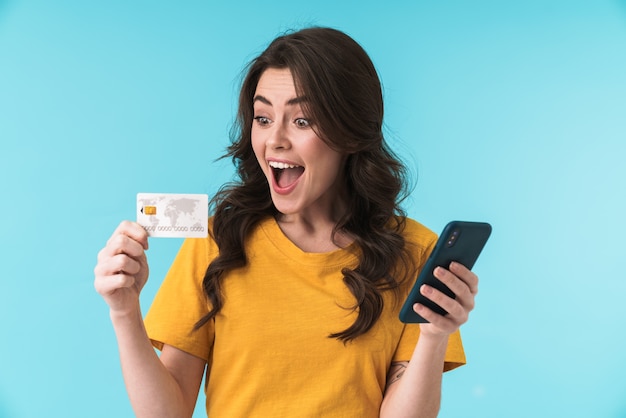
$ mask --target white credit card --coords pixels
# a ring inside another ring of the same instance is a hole
[[[208,234],[208,194],[177,194],[155,193],[137,193],[137,223],[144,227],[150,237],[195,238],[205,238]]]

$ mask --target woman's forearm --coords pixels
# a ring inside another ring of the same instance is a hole
[[[140,310],[129,314],[119,315],[111,312],[111,318],[118,342],[122,372],[130,401],[136,417],[172,417],[191,416],[193,411],[186,406],[180,387],[172,375],[163,364],[155,352],[147,335]]]
[[[436,417],[440,408],[443,367],[448,338],[444,336],[432,336],[422,335],[418,341],[412,357],[400,379],[388,386],[381,406],[380,417],[410,417],[414,418],[421,417]]]

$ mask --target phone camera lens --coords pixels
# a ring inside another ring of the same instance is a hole
[[[454,230],[447,241],[447,247],[449,247],[453,246],[457,239],[459,234],[459,230]]]

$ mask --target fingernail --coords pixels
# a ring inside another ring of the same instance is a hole
[[[421,289],[421,293],[425,295],[429,295],[432,294],[433,290],[430,286],[426,285],[422,285]]]

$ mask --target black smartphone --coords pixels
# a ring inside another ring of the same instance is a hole
[[[412,306],[416,303],[420,303],[442,315],[447,315],[446,311],[436,304],[420,294],[420,288],[423,284],[427,284],[441,291],[450,297],[455,298],[455,294],[433,275],[434,269],[439,266],[449,268],[450,263],[455,261],[470,269],[472,268],[490,236],[492,229],[490,224],[482,222],[452,221],[446,225],[433,250],[419,274],[415,284],[402,307],[399,315],[402,322],[409,323],[424,323],[428,322],[414,311]]]

